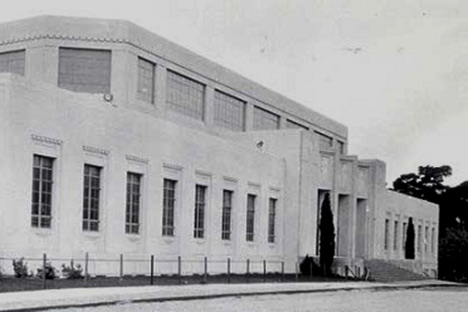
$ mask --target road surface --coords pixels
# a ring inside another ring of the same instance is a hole
[[[287,295],[270,295],[246,297],[234,297],[204,300],[180,301],[153,303],[143,303],[135,304],[129,303],[117,305],[96,307],[92,308],[55,310],[65,312],[105,312],[114,311],[121,312],[140,311],[145,312],[200,311],[209,312],[226,311],[239,312],[266,311],[270,312],[277,311],[293,311],[297,312],[314,311],[326,312],[330,311],[339,312],[343,311],[350,312],[393,312],[446,311],[463,312],[468,311],[468,288],[440,288],[436,289],[398,290],[376,291],[360,290]]]

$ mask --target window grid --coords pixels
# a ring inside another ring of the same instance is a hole
[[[83,205],[83,230],[88,231],[99,231],[99,223],[100,187],[100,182],[101,168],[96,166],[90,165],[84,165],[84,182]]]
[[[245,116],[245,102],[224,93],[216,90],[214,98],[214,121],[217,126],[228,129],[234,131],[239,131],[239,132],[244,130]]]
[[[389,219],[385,219],[385,225],[384,242],[384,249],[387,250],[389,249],[389,223],[390,223]]]
[[[406,241],[407,229],[407,223],[405,222],[403,223],[402,240],[402,250],[405,250]]]
[[[319,145],[320,149],[330,149],[333,145],[333,138],[321,133],[317,132],[316,132],[319,137]]]
[[[429,228],[427,225],[425,228],[424,248],[424,253],[427,254],[428,252],[428,248],[429,232]]]
[[[33,227],[50,228],[51,224],[52,191],[53,179],[53,158],[36,155],[33,156],[33,172],[32,195],[32,215],[31,224]]]
[[[273,198],[270,198],[269,203],[269,209],[268,228],[268,242],[270,243],[274,243],[275,241],[275,228],[276,222],[275,224],[276,214],[276,209],[277,199]]]
[[[263,109],[259,107],[254,107],[254,129],[257,130],[275,130],[279,129],[279,116],[273,113]]]
[[[227,190],[223,190],[223,197],[222,218],[222,234],[221,236],[222,240],[230,240],[231,238],[231,219],[232,205],[233,191]]]
[[[25,50],[21,50],[17,51],[13,51],[5,52],[0,53],[0,72],[5,72],[12,73],[24,76],[25,74]]]
[[[301,124],[295,122],[291,120],[287,119],[286,124],[286,128],[291,129],[298,129],[309,130],[309,128]]]
[[[418,225],[418,244],[417,248],[419,254],[420,253],[422,252],[422,226],[420,225]]]
[[[59,66],[58,83],[59,87],[76,92],[93,93],[110,93],[111,69],[111,50],[100,50],[73,48],[60,48],[59,53]]]
[[[150,103],[154,103],[154,94],[155,72],[155,64],[142,58],[138,58],[138,99]]]
[[[396,251],[398,247],[398,227],[399,223],[398,221],[394,221],[394,229],[393,246],[393,250],[395,250]]]
[[[254,241],[254,233],[255,213],[255,207],[256,195],[250,194],[248,194],[247,201],[246,222],[246,241],[250,242]]]
[[[140,222],[139,224],[140,216],[141,177],[140,174],[133,173],[127,172],[127,186],[126,209],[126,219],[125,232],[129,234],[139,234]]]
[[[169,70],[167,72],[167,87],[166,100],[168,109],[193,118],[199,120],[203,120],[204,114],[204,109],[205,87],[203,84]]]
[[[174,236],[174,218],[176,189],[176,185],[177,181],[168,179],[164,179],[163,194],[163,213],[162,236]]]
[[[434,254],[435,252],[435,228],[432,228],[431,231],[431,253]]]
[[[204,225],[206,198],[206,188],[208,187],[201,185],[196,185],[195,209],[194,224],[194,237],[197,238],[204,238],[204,229],[205,223]]]

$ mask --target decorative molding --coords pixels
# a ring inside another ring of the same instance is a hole
[[[185,168],[184,167],[179,165],[175,165],[164,162],[163,164],[163,168],[176,171],[181,171]]]
[[[269,190],[274,192],[279,193],[281,192],[281,188],[277,187],[269,187]]]
[[[61,146],[62,142],[61,140],[48,137],[40,135],[32,134],[31,135],[32,140],[37,142],[49,144]]]
[[[261,188],[261,184],[259,183],[249,182],[247,183],[248,187],[256,188],[260,189]]]
[[[104,149],[88,146],[83,146],[83,151],[88,152],[93,154],[97,154],[101,155],[106,156],[109,154],[109,151]]]
[[[231,177],[227,176],[223,176],[224,181],[232,183],[237,183],[238,181],[238,179]]]
[[[210,178],[212,177],[212,173],[206,172],[208,171],[199,170],[195,170],[195,174],[198,176],[202,177],[203,178]]]
[[[149,162],[149,159],[131,155],[127,155],[125,156],[128,162],[129,161],[137,163],[146,164],[150,163]]]

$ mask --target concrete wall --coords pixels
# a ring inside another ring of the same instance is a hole
[[[99,97],[60,90],[51,85],[34,83],[18,76],[2,75],[0,85],[10,90],[11,99],[0,103],[2,132],[0,142],[7,140],[9,153],[1,153],[3,159],[2,166],[6,173],[8,196],[2,196],[2,238],[0,248],[4,254],[14,256],[39,255],[46,251],[49,255],[62,257],[81,256],[87,251],[95,257],[104,257],[121,253],[139,256],[153,254],[159,257],[203,258],[206,254],[213,258],[225,259],[229,256],[237,260],[248,258],[259,260],[263,258],[281,260],[283,256],[284,206],[284,192],[285,162],[279,158],[266,153],[245,148],[219,137],[179,126],[136,111],[106,103]],[[31,228],[31,191],[32,157],[34,153],[56,158],[54,167],[53,224],[51,229]],[[86,233],[81,230],[83,168],[84,162],[103,166],[101,219],[102,230],[97,233]],[[142,230],[140,235],[128,235],[124,233],[126,175],[127,171],[143,173]],[[162,178],[175,176],[180,179],[175,238],[161,237]],[[197,182],[208,185],[208,194],[206,239],[193,239],[194,186]],[[228,187],[236,191],[233,213],[233,239],[229,242],[221,242],[221,190]],[[256,234],[254,243],[245,242],[245,218],[246,196],[247,192],[255,192],[259,198],[256,213]],[[267,243],[268,197],[278,197],[277,226],[277,238],[274,244]]]

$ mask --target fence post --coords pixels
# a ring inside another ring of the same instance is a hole
[[[249,278],[250,266],[250,261],[248,258],[246,264],[247,264],[246,269],[246,277],[247,283],[249,282]]]
[[[123,276],[123,254],[120,254],[120,279],[122,282]]]
[[[84,277],[85,283],[87,283],[89,274],[88,273],[88,269],[89,255],[87,251],[85,254],[85,268],[84,266],[85,273],[84,271],[85,276]]]
[[[178,256],[178,271],[179,283],[182,284],[181,271],[181,256]]]
[[[47,288],[46,281],[46,268],[47,256],[45,252],[43,255],[43,258],[42,270],[43,284],[43,288],[45,289]]]
[[[228,283],[232,282],[231,281],[231,275],[230,277],[231,269],[231,260],[228,256],[227,263],[227,271]]]
[[[263,279],[265,283],[266,281],[266,273],[267,275],[266,266],[266,261],[264,258],[263,263]]]
[[[295,265],[295,280],[297,283],[298,279],[298,263],[296,260]]]
[[[154,255],[151,255],[150,260],[151,261],[150,266],[150,285],[154,285]]]
[[[282,261],[281,264],[281,282],[284,282],[284,261]]]
[[[204,260],[204,283],[207,283],[208,266],[208,259],[205,255]]]

